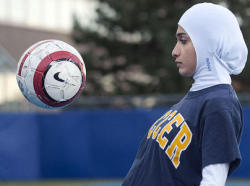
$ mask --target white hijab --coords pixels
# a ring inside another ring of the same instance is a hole
[[[231,84],[231,74],[237,74],[241,73],[245,65],[247,58],[248,50],[238,23],[236,18],[233,13],[224,7],[210,3],[201,3],[195,5],[186,11],[181,18],[178,23],[189,35],[193,43],[196,53],[197,61],[196,70],[193,76],[194,82],[190,90],[195,91],[219,84]]]

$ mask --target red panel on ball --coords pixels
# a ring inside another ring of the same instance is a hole
[[[83,71],[83,65],[79,58],[75,55],[69,52],[65,51],[58,51],[53,53],[52,53],[44,58],[39,64],[34,75],[33,83],[34,87],[34,89],[38,98],[44,103],[49,106],[56,107],[61,107],[66,105],[72,102],[81,92],[84,86],[85,82],[85,75]],[[44,90],[43,83],[42,84],[44,74],[51,62],[59,60],[60,59],[68,59],[73,61],[80,67],[82,75],[82,83],[80,88],[75,96],[74,96],[70,99],[66,101],[60,102],[58,102],[52,99],[48,96],[46,94]]]
[[[39,43],[38,43],[29,50],[24,56],[20,64],[18,72],[18,75],[21,76],[21,74],[24,63],[29,55],[38,47],[43,44],[53,41],[54,40],[46,40],[44,41],[43,41]]]

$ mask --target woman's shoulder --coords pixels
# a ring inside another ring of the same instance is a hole
[[[235,92],[232,87],[228,89],[226,89],[218,90],[214,92],[210,92],[205,96],[204,97],[204,109],[205,109],[209,112],[207,113],[214,112],[220,112],[229,111],[242,108],[241,107],[239,101]]]

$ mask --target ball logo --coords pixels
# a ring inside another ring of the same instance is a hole
[[[66,81],[60,78],[59,77],[60,72],[58,72],[54,74],[54,79],[60,82],[64,82]]]

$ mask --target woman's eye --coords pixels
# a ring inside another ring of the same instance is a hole
[[[187,40],[181,40],[179,41],[183,44],[186,44]]]

